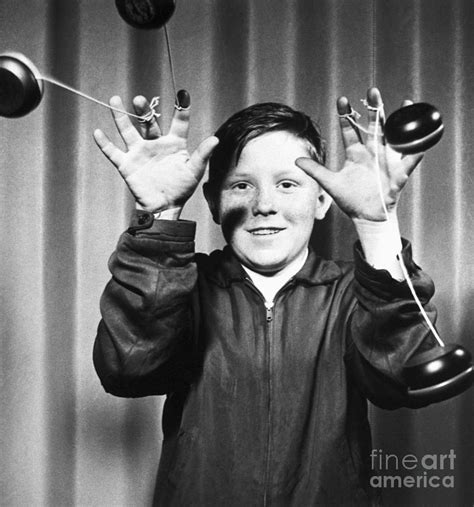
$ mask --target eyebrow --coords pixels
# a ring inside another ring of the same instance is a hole
[[[300,174],[301,170],[304,174],[304,171],[295,164],[294,164],[290,166],[289,167],[278,172],[277,175],[282,175],[290,173],[293,174]]]
[[[283,179],[287,178],[290,179],[294,179],[300,177],[304,174],[306,174],[302,169],[295,165],[294,165],[287,168],[278,170],[272,174],[277,179]],[[250,179],[254,177],[254,174],[247,171],[237,172],[238,173],[228,174],[223,180],[231,181],[243,179]]]
[[[224,180],[231,179],[236,179],[249,178],[253,175],[251,173],[245,172],[239,172],[235,173],[229,173],[225,176]]]

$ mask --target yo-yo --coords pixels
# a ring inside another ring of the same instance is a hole
[[[426,151],[433,146],[441,139],[444,129],[441,115],[437,108],[428,103],[420,102],[403,107],[395,111],[387,118],[384,128],[384,134],[387,142],[394,150],[403,154],[414,154]]]
[[[450,344],[422,352],[412,357],[405,365],[402,372],[404,381],[408,388],[408,394],[410,398],[424,404],[439,402],[456,396],[468,389],[474,383],[474,371],[470,352],[462,346],[454,344]]]
[[[30,60],[22,54],[12,52],[0,54],[0,116],[11,118],[16,118],[21,117],[29,113],[37,107],[41,101],[43,94],[43,82],[40,74],[38,70]]]
[[[116,5],[118,12],[124,21],[135,28],[142,29],[156,29],[160,28],[166,24],[174,13],[175,7],[175,0],[116,0]]]

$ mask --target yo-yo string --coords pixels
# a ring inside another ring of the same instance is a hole
[[[403,275],[414,300],[418,307],[420,312],[427,324],[431,332],[441,346],[445,346],[438,333],[425,311],[419,299],[410,277],[408,271],[404,262],[401,250],[396,256],[400,266]],[[390,224],[390,219],[384,197],[381,176],[381,171],[379,162],[378,147],[378,143],[375,143],[375,162],[379,193],[386,221]],[[378,134],[380,112],[383,108],[383,104],[375,108],[371,106],[367,105],[367,107],[376,112],[374,135],[376,138]]]
[[[387,221],[389,221],[389,216],[384,197],[383,192],[383,188],[380,171],[379,157],[378,142],[375,142],[375,162],[377,178],[377,182],[378,190],[384,214]],[[382,103],[377,109],[365,102],[366,107],[371,110],[375,110],[376,114],[375,126],[374,131],[374,138],[376,138],[378,134],[379,119],[380,115],[380,111],[383,107]]]
[[[377,4],[377,0],[372,0],[372,18],[371,22],[372,26],[371,28],[372,32],[372,51],[371,55],[372,77],[372,86],[375,86],[376,80],[376,72],[377,50]]]
[[[174,94],[175,97],[177,97],[177,91],[175,75],[172,55],[170,42],[167,28],[166,23],[163,28],[164,28],[165,38],[166,44],[169,63],[171,77]]]
[[[115,107],[84,93],[65,84],[53,78],[45,76],[39,76],[37,79],[48,82],[82,97],[93,102],[103,106],[111,110],[122,113],[135,118],[142,122],[147,122],[151,121],[155,118],[158,118],[162,115],[154,110],[159,104],[159,96],[153,97],[149,105],[150,111],[144,115],[137,115]]]
[[[144,123],[149,122],[160,117],[162,115],[156,112],[155,108],[159,106],[160,101],[160,97],[158,96],[153,97],[149,105],[149,112],[143,115],[137,115],[116,107],[111,106],[108,104],[74,88],[60,81],[50,77],[42,75],[37,75],[38,80],[46,81],[50,83],[73,93],[95,103],[114,111],[122,113],[137,119],[139,122]],[[164,28],[166,43],[168,57],[173,90],[175,98],[177,97],[177,88],[170,42],[166,25],[165,23]],[[177,104],[174,107],[179,110],[186,109]]]

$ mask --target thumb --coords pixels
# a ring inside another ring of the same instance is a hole
[[[325,190],[332,196],[332,190],[336,184],[337,174],[310,158],[302,157],[295,160],[296,165],[312,178]]]
[[[218,138],[214,136],[210,136],[200,143],[200,144],[197,148],[192,154],[189,160],[189,163],[192,169],[198,176],[199,179],[203,174],[210,157],[213,151],[219,142]]]

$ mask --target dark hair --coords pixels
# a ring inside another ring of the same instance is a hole
[[[289,132],[300,138],[307,140],[314,149],[311,153],[311,157],[320,164],[324,164],[326,157],[325,143],[321,136],[319,128],[306,114],[294,110],[288,106],[277,103],[270,102],[252,105],[234,114],[215,133],[220,142],[213,152],[209,162],[209,178],[207,185],[210,196],[216,198],[222,184],[232,165],[237,163],[243,149],[249,141],[268,132],[279,131]]]

